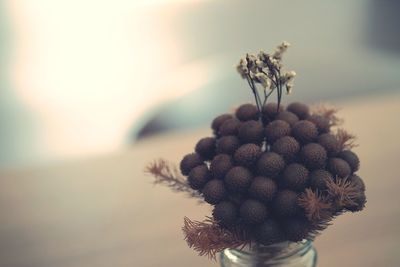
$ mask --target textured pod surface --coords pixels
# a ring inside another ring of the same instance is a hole
[[[309,108],[306,104],[299,102],[294,102],[290,104],[289,104],[287,108],[287,110],[295,114],[299,117],[298,118],[302,120],[307,118],[308,116],[309,118]]]
[[[266,141],[270,144],[272,144],[277,140],[282,137],[290,135],[291,129],[290,125],[285,121],[281,120],[275,120],[270,123],[265,127],[265,131]]]
[[[224,121],[219,128],[219,134],[223,136],[232,135],[237,135],[241,123],[238,119],[234,118],[232,118]]]
[[[327,159],[327,153],[324,147],[316,143],[310,143],[302,147],[301,154],[301,158],[303,162],[308,168],[312,170],[315,169],[320,169],[325,167]]]
[[[275,119],[280,120],[286,121],[290,126],[292,126],[297,122],[299,121],[299,118],[293,113],[289,111],[281,111],[283,112],[279,112],[276,116]]]
[[[249,191],[249,195],[253,198],[263,202],[267,202],[271,201],[277,192],[278,188],[275,181],[269,178],[265,177],[257,176],[259,177],[255,177],[250,186]]]
[[[285,162],[283,158],[283,157],[276,153],[272,152],[267,152],[263,154],[262,154],[257,163],[257,173],[261,175],[269,177],[273,177],[277,175],[283,170],[285,166]]]
[[[277,140],[272,146],[271,150],[276,153],[282,155],[286,160],[290,160],[299,152],[300,148],[300,144],[296,141],[296,139],[290,136],[286,136]]]
[[[308,169],[304,166],[300,164],[296,163],[291,163],[293,164],[288,165],[285,169],[282,176],[282,181],[285,187],[292,190],[297,191],[301,191],[305,189],[308,184],[309,180],[309,173]]]
[[[274,220],[270,219],[268,219],[255,228],[255,233],[254,231],[255,238],[260,244],[264,245],[268,245],[282,241],[285,237],[283,232],[278,222]]]
[[[240,120],[242,121],[257,120],[259,116],[259,112],[256,106],[252,104],[242,104],[236,111],[236,117]]]
[[[247,200],[241,205],[240,210],[240,215],[246,223],[251,224],[256,224],[260,223],[264,221],[268,215],[268,211],[265,205],[257,200],[256,200],[251,199]]]
[[[306,119],[314,123],[317,127],[320,134],[329,132],[330,130],[330,124],[329,119],[326,118],[326,117],[319,115],[314,114],[310,116]]]
[[[244,122],[241,126],[240,126],[238,135],[240,140],[244,143],[252,143],[259,144],[263,141],[264,133],[264,129],[262,123],[257,121],[252,120]]]
[[[311,122],[306,120],[302,120],[295,123],[292,128],[292,135],[301,143],[308,143],[314,141],[318,136],[318,130],[314,123]]]
[[[227,226],[232,225],[237,221],[239,213],[238,208],[231,202],[227,201],[223,201],[215,205],[215,206],[213,210],[213,216],[216,220],[221,222],[221,224]]]
[[[210,170],[212,174],[215,178],[223,179],[230,169],[234,167],[234,164],[233,159],[230,155],[224,154],[219,154],[215,156],[211,162],[210,166]]]
[[[246,168],[241,166],[237,166],[233,168],[226,174],[225,181],[226,185],[229,191],[234,192],[245,192],[250,185],[253,177],[251,172]]]
[[[327,188],[326,185],[328,181],[332,181],[333,179],[333,177],[331,173],[323,169],[317,169],[319,170],[315,170],[310,173],[310,184],[312,189],[317,189],[321,191],[326,189]]]
[[[278,192],[273,202],[274,212],[278,215],[282,217],[288,217],[293,216],[301,212],[301,207],[299,206],[298,199],[298,195],[296,192],[289,190],[283,190]]]
[[[217,117],[212,121],[211,128],[213,129],[214,133],[218,133],[220,127],[226,120],[231,119],[234,117],[230,114],[222,114]]]
[[[358,171],[360,163],[358,156],[353,152],[349,150],[345,150],[341,152],[339,152],[341,153],[337,156],[344,160],[348,163],[352,171],[353,172],[354,172]]]
[[[216,143],[216,149],[217,153],[224,154],[234,154],[234,152],[238,149],[241,144],[238,137],[231,135],[227,135],[229,136],[224,136],[218,139]]]
[[[205,201],[211,204],[217,204],[226,198],[226,190],[224,184],[221,180],[214,179],[207,182],[202,191]]]
[[[191,170],[188,177],[188,181],[190,185],[193,189],[201,189],[211,178],[212,177],[210,172],[207,166],[205,165],[200,165],[198,166],[197,166]]]
[[[340,158],[330,158],[329,161],[328,167],[330,172],[336,177],[337,176],[341,178],[345,178],[349,176],[351,173],[351,169],[348,163],[342,159]]]
[[[340,144],[336,137],[333,134],[327,133],[323,134],[321,134],[318,138],[318,144],[319,144],[324,147],[327,152],[328,156],[332,157],[337,155],[340,151]]]
[[[207,137],[199,140],[195,147],[195,151],[202,157],[205,159],[211,159],[213,158],[215,154],[216,144],[216,139],[213,137]]]
[[[204,160],[199,154],[195,153],[191,153],[184,156],[180,163],[180,169],[183,175],[188,175],[189,173],[193,168],[202,164],[204,164]]]
[[[239,165],[249,167],[253,166],[256,163],[262,152],[260,147],[254,144],[245,144],[238,148],[234,155],[234,159]]]

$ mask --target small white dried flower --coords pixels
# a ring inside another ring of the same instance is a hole
[[[265,64],[262,60],[258,59],[256,61],[256,66],[259,68],[264,68],[265,66]]]
[[[254,71],[250,70],[249,75],[251,79],[255,79],[257,74],[257,72],[252,72]]]
[[[293,84],[289,83],[287,84],[286,85],[286,91],[287,95],[291,94],[293,86]]]
[[[282,84],[286,84],[291,81],[292,81],[295,76],[296,76],[296,72],[292,71],[288,71],[290,72],[285,72],[282,76],[281,74],[281,79],[280,79]]]
[[[256,55],[252,54],[247,54],[246,56],[247,62],[247,66],[249,70],[254,72],[255,74],[257,71],[257,65],[256,63],[258,59]]]
[[[239,62],[239,63],[236,68],[238,72],[241,76],[241,77],[245,79],[249,73],[249,71],[248,66],[247,68],[248,63],[246,58],[241,58]]]
[[[282,42],[280,45],[279,44],[276,48],[274,52],[273,57],[279,60],[283,59],[282,58],[283,53],[286,52],[287,48],[291,45],[287,42],[286,41]]]
[[[265,88],[269,88],[271,83],[269,78],[266,74],[258,72],[255,76],[260,84]]]
[[[266,58],[270,57],[269,56],[269,54],[262,50],[260,50],[258,54],[258,57],[260,60],[265,62]]]

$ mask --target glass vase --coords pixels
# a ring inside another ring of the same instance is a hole
[[[316,267],[317,253],[313,245],[312,241],[304,240],[301,242],[282,242],[268,246],[254,245],[250,248],[246,248],[242,250],[234,249],[225,249],[220,255],[220,261],[221,267],[265,267],[269,266],[280,267]]]

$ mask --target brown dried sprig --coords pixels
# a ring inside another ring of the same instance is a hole
[[[216,259],[216,254],[222,251],[227,248],[242,248],[249,244],[249,242],[242,239],[234,233],[228,230],[221,227],[214,219],[210,217],[206,217],[205,221],[193,221],[186,217],[184,219],[184,225],[182,229],[184,233],[186,242],[187,242],[188,246],[192,248],[199,253],[200,257],[205,255],[211,259]]]
[[[324,117],[328,119],[330,127],[331,126],[338,126],[342,124],[343,124],[343,119],[339,118],[337,114],[339,110],[338,108],[330,104],[324,103],[321,103],[311,106],[311,114],[319,115]]]
[[[159,159],[152,162],[145,168],[145,172],[155,177],[153,184],[161,184],[169,187],[172,191],[177,192],[184,192],[190,197],[198,198],[199,201],[203,201],[199,192],[191,188],[184,177],[180,173],[175,165],[163,159]]]
[[[348,207],[357,206],[357,200],[363,195],[363,191],[360,187],[360,185],[351,181],[346,178],[336,178],[334,181],[332,180],[327,181],[327,191],[330,198],[334,201],[338,208],[344,208]]]
[[[339,128],[336,133],[335,135],[339,142],[340,146],[340,150],[349,149],[351,149],[357,146],[359,146],[355,143],[356,139],[356,136],[343,129]]]
[[[335,216],[331,216],[330,218],[311,222],[311,227],[308,234],[307,239],[312,240],[314,240],[317,235],[318,235],[329,226],[333,223],[330,222],[334,219]]]
[[[328,220],[332,219],[332,205],[327,196],[321,194],[318,190],[314,191],[308,188],[302,193],[298,200],[300,205],[304,208],[307,218],[312,222],[318,222],[324,220]]]

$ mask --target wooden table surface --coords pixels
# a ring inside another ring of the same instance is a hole
[[[178,162],[183,155],[191,150],[199,138],[211,134],[208,129],[197,131],[171,134],[147,139],[120,153],[96,158],[16,170],[0,171],[0,266],[10,267],[17,266],[36,267],[138,266],[142,267],[151,266],[218,266],[218,264],[196,255],[182,239],[181,227],[184,215],[194,219],[201,219],[211,211],[207,205],[200,205],[180,194],[170,192],[167,188],[152,185],[152,178],[143,174],[144,166],[153,158],[162,157]],[[400,121],[400,93],[382,97],[371,97],[339,104],[342,109],[340,113],[346,120],[345,126],[358,135],[361,146],[355,149],[362,161],[360,174],[366,182],[368,203],[366,209],[362,213],[342,215],[314,243],[319,251],[319,267],[342,266],[376,267],[381,266],[400,266],[400,179],[397,168],[400,164],[400,143],[399,139]]]

